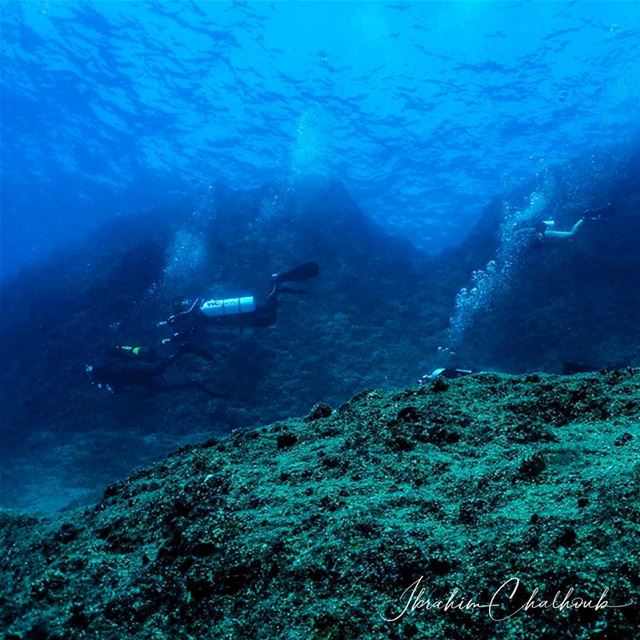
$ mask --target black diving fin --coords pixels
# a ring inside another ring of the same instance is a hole
[[[296,267],[286,272],[274,276],[279,283],[287,282],[308,280],[318,276],[319,272],[319,265],[315,262],[307,262]]]
[[[589,209],[585,211],[583,215],[583,219],[588,220],[604,220],[613,218],[616,213],[615,209],[609,202],[606,206],[594,209]]]

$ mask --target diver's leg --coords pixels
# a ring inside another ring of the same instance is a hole
[[[319,265],[315,262],[307,262],[296,267],[284,273],[277,273],[272,275],[272,280],[279,283],[294,281],[302,281],[317,277],[319,273]]]
[[[181,348],[177,352],[167,357],[161,359],[154,363],[155,371],[154,376],[159,376],[163,375],[168,368],[175,363],[175,362],[182,353]]]
[[[175,352],[167,357],[162,359],[158,361],[160,374],[164,372],[168,367],[172,365],[184,354],[189,352],[189,346],[183,343],[179,347]]]
[[[545,239],[558,240],[569,239],[575,236],[584,223],[584,219],[580,219],[575,223],[570,231],[560,231],[548,229],[544,232]]]
[[[155,362],[148,365],[152,368],[154,377],[161,376],[165,373],[167,369],[171,366],[183,355],[192,351],[189,345],[182,344],[174,353],[166,357],[159,359]],[[209,356],[213,359],[210,353]]]
[[[278,295],[281,287],[278,279],[279,275],[275,273],[272,277],[272,288],[264,303],[257,305],[254,311],[247,315],[244,325],[254,327],[266,327],[275,325],[277,321],[278,299]]]
[[[585,221],[583,217],[574,224],[570,232],[572,236],[576,234],[578,230],[582,227]]]
[[[258,306],[248,319],[247,325],[254,327],[267,327],[275,325],[277,321],[277,306],[278,304],[277,295],[270,296],[264,304]]]

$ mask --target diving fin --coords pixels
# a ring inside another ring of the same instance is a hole
[[[615,216],[616,210],[609,202],[606,206],[594,209],[589,209],[584,212],[583,218],[589,220],[598,220],[609,219]]]
[[[315,262],[307,262],[291,269],[291,270],[280,274],[276,274],[274,277],[278,282],[301,281],[307,280],[318,276],[319,272],[319,265]]]

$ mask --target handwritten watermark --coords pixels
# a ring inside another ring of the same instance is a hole
[[[542,596],[538,587],[534,588],[528,595],[528,599],[523,603],[523,595],[527,595],[518,578],[510,578],[498,587],[487,602],[479,602],[472,598],[464,596],[458,588],[453,589],[446,598],[435,598],[426,595],[423,575],[402,592],[399,598],[398,614],[392,615],[379,614],[386,622],[395,622],[407,614],[420,610],[428,611],[433,610],[444,612],[454,610],[470,611],[484,610],[491,619],[497,622],[506,620],[524,612],[546,609],[554,609],[561,611],[572,609],[591,609],[597,611],[608,609],[616,609],[633,606],[633,600],[623,604],[611,604],[608,599],[609,587],[605,587],[596,599],[576,595],[576,589],[571,587],[565,591],[557,590],[551,599]]]

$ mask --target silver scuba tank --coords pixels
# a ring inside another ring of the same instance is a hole
[[[217,300],[210,300],[206,301],[202,304],[200,309],[203,314],[208,317],[216,317],[221,316],[236,315],[253,312],[256,308],[255,300],[253,296]]]

